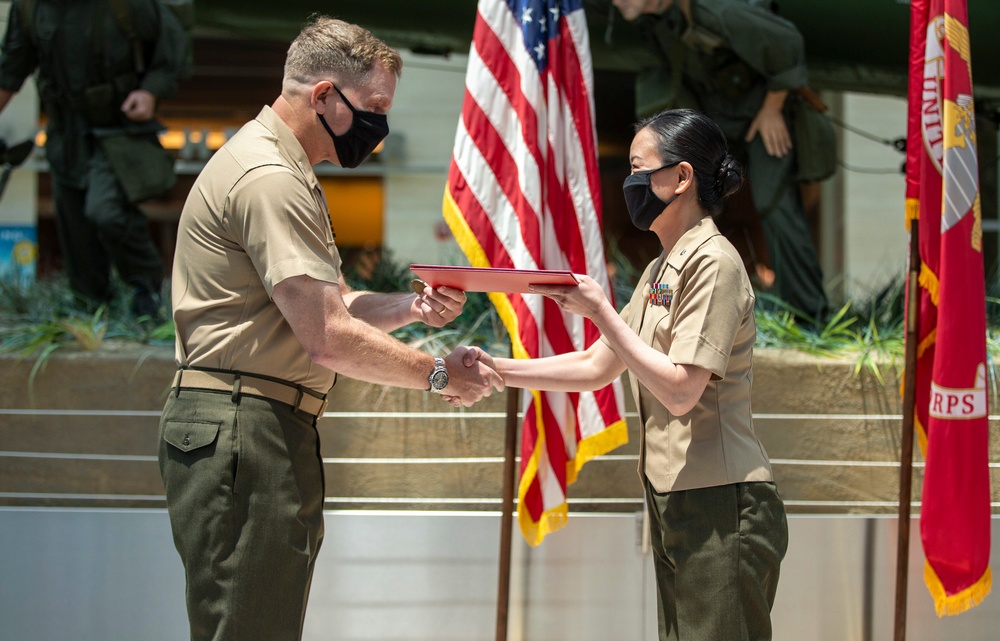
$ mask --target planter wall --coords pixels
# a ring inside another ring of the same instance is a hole
[[[158,419],[174,370],[172,348],[109,343],[96,353],[59,348],[32,378],[32,360],[0,359],[0,504],[131,507],[162,506],[162,487],[155,459]],[[328,508],[498,510],[502,489],[505,395],[496,395],[469,409],[455,410],[430,393],[393,389],[342,378],[333,390],[327,415],[319,424],[326,467]],[[779,486],[791,512],[841,513],[895,513],[898,499],[900,432],[899,370],[884,366],[882,384],[868,371],[855,375],[853,360],[814,357],[782,350],[758,350],[755,355],[753,399],[755,426],[771,458]],[[635,470],[638,441],[637,422],[628,392],[630,442],[611,453],[611,457],[588,462],[570,489],[571,511],[640,511],[641,489]],[[1000,462],[1000,423],[991,422],[991,462]],[[914,468],[913,496],[919,501],[922,467]],[[1000,501],[1000,471],[993,469],[994,502]]]

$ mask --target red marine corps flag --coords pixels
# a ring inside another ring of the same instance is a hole
[[[965,0],[912,0],[906,208],[908,226],[916,221],[920,261],[916,352],[915,419],[918,439],[926,462],[919,524],[926,559],[925,580],[939,616],[957,614],[977,605],[990,592],[990,488],[988,453],[985,294],[981,217],[967,9]]]
[[[443,205],[444,217],[473,267],[569,270],[590,275],[611,295],[601,235],[601,201],[594,121],[593,85],[588,36],[582,0],[480,0],[469,57],[465,93]],[[567,488],[586,461],[627,442],[621,382],[587,394],[525,391],[521,449],[521,475],[518,490],[518,518],[525,540],[535,546],[567,519]],[[513,354],[518,358],[541,357],[588,348],[600,335],[591,321],[563,313],[555,303],[539,295],[491,293],[491,299],[510,334]]]

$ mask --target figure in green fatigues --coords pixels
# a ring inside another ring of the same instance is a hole
[[[822,321],[829,311],[818,256],[809,231],[795,174],[795,157],[784,111],[788,91],[806,86],[807,78],[802,37],[795,25],[768,10],[766,0],[612,0],[627,20],[635,20],[640,33],[662,60],[662,66],[643,74],[637,82],[637,108],[641,117],[675,105],[696,108],[718,122],[729,140],[730,151],[746,165],[753,202],[759,217],[775,277],[770,292],[807,316]]]
[[[162,127],[154,118],[157,100],[175,94],[185,63],[190,39],[177,17],[160,0],[14,0],[10,9],[0,65],[0,112],[29,75],[35,72],[42,108],[48,118],[45,150],[50,169],[58,232],[66,271],[73,291],[88,303],[102,303],[111,297],[111,265],[133,292],[133,310],[140,315],[158,315],[157,301],[163,278],[161,258],[150,237],[147,219],[135,203],[167,190],[173,183],[172,161],[156,139]]]

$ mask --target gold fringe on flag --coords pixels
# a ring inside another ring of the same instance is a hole
[[[567,462],[567,485],[575,482],[578,473],[585,463],[618,447],[628,443],[627,425],[624,418],[609,425],[605,429],[582,440],[578,443],[576,456],[571,460]]]
[[[538,546],[547,534],[554,532],[565,525],[568,519],[568,505],[565,500],[560,504],[543,512],[536,523],[532,521],[527,509],[521,509],[525,504],[525,496],[532,482],[537,476],[539,459],[545,448],[546,437],[544,429],[539,429],[536,435],[535,446],[520,479],[518,490],[518,507],[517,514],[520,529],[525,540],[532,546]],[[543,406],[539,391],[532,390],[537,425],[543,425],[541,413]]]
[[[992,581],[991,570],[988,565],[981,578],[968,588],[954,595],[948,595],[929,562],[925,562],[924,579],[929,591],[935,602],[936,613],[939,617],[957,615],[962,613],[981,603],[986,596],[990,594]]]
[[[919,360],[923,355],[926,350],[933,346],[936,341],[936,327],[918,344],[917,351],[917,359]]]
[[[913,198],[908,198],[905,202],[905,228],[908,232],[911,227],[911,222],[919,220],[919,199]]]
[[[454,200],[449,190],[446,189],[442,206],[443,216],[457,242],[470,261],[471,266],[478,267],[491,267],[485,253]]]
[[[578,472],[586,462],[629,442],[626,419],[621,419],[603,430],[580,441],[577,446],[576,456],[567,463],[566,477],[568,486],[576,480]],[[448,190],[446,189],[442,207],[443,215],[457,242],[474,267],[491,267],[485,253]],[[564,526],[568,520],[568,504],[564,502],[543,512],[537,523],[533,523],[526,509],[517,509],[517,515],[520,528],[526,541],[533,546],[539,545],[546,535]],[[488,295],[509,335],[514,358],[530,358],[521,340],[517,318],[509,298],[501,293],[489,293]],[[536,436],[536,444],[522,474],[518,489],[518,506],[524,505],[524,496],[538,472],[538,461],[545,448],[545,430],[540,428]],[[543,405],[539,391],[532,390],[537,417],[537,425],[543,425],[541,410]]]
[[[476,236],[472,231],[451,195],[449,190],[445,190],[443,205],[443,216],[458,244],[470,261],[471,266],[485,268],[492,267]],[[517,318],[509,298],[501,293],[490,292],[488,296],[494,305],[500,318],[508,333],[511,340],[513,358],[528,358],[528,353],[521,342]]]
[[[928,292],[934,305],[938,307],[939,289],[939,281],[937,275],[924,263],[922,263],[919,278],[919,282],[920,286],[925,288]]]
[[[925,428],[919,418],[915,414],[914,419],[914,428],[916,432],[918,440],[918,444],[922,455],[926,460],[926,455],[928,443],[928,437]]]

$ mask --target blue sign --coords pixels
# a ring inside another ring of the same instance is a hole
[[[38,253],[37,234],[37,228],[33,225],[0,225],[0,276],[4,279],[17,279],[23,284],[32,283],[35,277]]]

